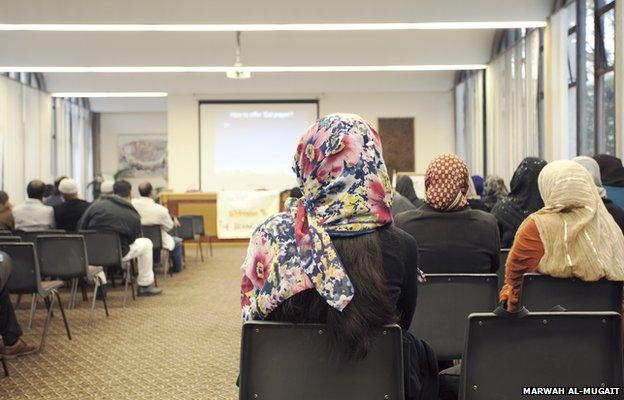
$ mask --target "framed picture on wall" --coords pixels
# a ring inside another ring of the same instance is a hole
[[[118,137],[118,169],[120,177],[126,177],[130,178],[139,177],[160,177],[167,179],[168,164],[167,143],[167,136],[164,134],[120,134]]]

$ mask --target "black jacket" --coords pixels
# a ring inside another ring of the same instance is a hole
[[[77,231],[77,224],[82,216],[91,204],[81,199],[71,199],[54,206],[54,213],[56,228],[65,230],[69,232],[73,232]]]
[[[419,267],[426,273],[495,273],[499,267],[500,239],[495,217],[485,212],[467,207],[457,211],[445,212],[438,211],[426,204],[419,209],[402,213],[395,218],[396,225],[414,237],[418,245],[419,257]]]
[[[603,202],[607,210],[611,215],[614,219],[617,224],[624,233],[624,210],[616,204],[611,200],[607,198],[602,198]]]
[[[115,232],[119,234],[122,250],[124,257],[129,251],[129,246],[138,238],[142,236],[140,216],[130,202],[116,195],[113,195],[102,198],[91,205],[80,220],[79,225],[80,229],[102,231]]]

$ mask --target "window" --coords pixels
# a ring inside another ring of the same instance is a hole
[[[615,75],[614,71],[615,49],[615,2],[611,0],[578,0],[567,5],[571,22],[569,46],[570,101],[571,111],[577,111],[572,129],[576,129],[579,154],[590,155],[601,153],[615,154]]]

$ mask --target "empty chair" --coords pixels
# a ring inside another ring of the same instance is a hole
[[[12,294],[32,294],[33,296],[29,321],[29,328],[32,328],[32,321],[36,305],[37,295],[45,300],[48,311],[44,326],[41,340],[38,352],[44,351],[45,342],[53,308],[56,300],[58,301],[66,331],[69,340],[71,340],[71,335],[58,291],[63,285],[62,280],[54,280],[42,281],[38,259],[34,245],[31,243],[0,243],[0,251],[4,252],[11,258],[12,264],[12,272],[7,284],[8,291]]]
[[[474,312],[492,312],[497,307],[497,274],[426,274],[426,282],[419,284],[417,309],[410,327],[410,331],[414,336],[427,342],[433,349],[439,360],[447,360],[460,359],[464,350],[466,325],[468,316]]]
[[[592,282],[583,281],[577,278],[557,278],[546,275],[531,273],[523,276],[519,303],[531,311],[550,311],[556,306],[561,306],[567,311],[607,311],[622,312],[622,282],[603,280]]]
[[[309,400],[338,400],[351,399],[366,400],[393,399],[404,400],[401,329],[396,325],[383,328],[366,357],[360,361],[341,361],[327,351],[327,336],[324,325],[308,324],[291,324],[255,321],[243,324],[242,335],[239,399],[244,400],[262,399],[281,400],[286,399]]]
[[[500,264],[499,268],[497,272],[498,278],[498,285],[499,293],[502,288],[504,284],[505,276],[505,266],[510,250],[511,249],[501,249],[500,254]]]
[[[89,265],[96,266],[100,266],[104,268],[113,267],[123,268],[124,272],[124,283],[125,281],[123,306],[125,307],[127,303],[128,286],[130,286],[133,299],[135,299],[134,284],[132,266],[131,262],[122,262],[123,258],[119,236],[116,232],[107,232],[91,231],[85,230],[78,233],[84,237],[87,253]]]
[[[154,253],[160,254],[160,263],[164,271],[164,277],[165,279],[170,270],[169,256],[169,251],[163,247],[162,238],[162,227],[159,225],[142,225],[141,228],[144,236],[152,241],[153,249]]]
[[[184,240],[193,240],[196,244],[196,255],[195,259],[197,260],[197,256],[200,255],[202,261],[204,261],[203,254],[203,250],[201,244],[201,232],[203,232],[203,216],[183,215],[178,218],[180,225],[177,232],[178,236]],[[201,217],[201,226],[199,226],[199,219],[197,217]]]
[[[198,238],[198,242],[200,246],[200,250],[202,257],[203,262],[203,252],[201,246],[201,238],[205,236],[209,246],[211,258],[213,254],[212,247],[212,236],[205,229],[204,219],[203,215],[193,215],[193,225],[194,233]]]
[[[92,324],[92,318],[97,296],[97,289],[102,285],[102,281],[97,274],[103,271],[102,267],[98,266],[89,266],[85,243],[83,235],[45,235],[37,237],[37,251],[41,268],[41,274],[44,276],[73,281],[72,290],[72,299],[70,303],[73,307],[73,301],[76,290],[77,290],[78,278],[82,278],[95,281],[95,288],[93,294],[93,298],[88,320],[88,325]],[[109,316],[105,296],[102,295],[106,316]]]
[[[549,397],[536,396],[536,392],[523,394],[523,388],[591,387],[596,388],[623,387],[621,327],[621,316],[612,312],[589,313],[569,312],[551,313],[527,313],[520,317],[498,316],[493,313],[470,315],[469,320],[466,347],[462,364],[462,373],[460,389],[460,400],[543,398],[572,399],[603,398],[599,396],[560,395]],[[604,398],[620,398],[621,396],[604,396]]]

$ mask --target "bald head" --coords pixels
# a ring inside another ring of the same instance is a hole
[[[27,194],[29,198],[34,199],[43,200],[44,195],[46,191],[46,185],[43,181],[39,180],[31,180],[27,186]]]
[[[139,185],[138,189],[140,196],[145,197],[151,197],[153,189],[152,185],[148,182],[144,182]]]

